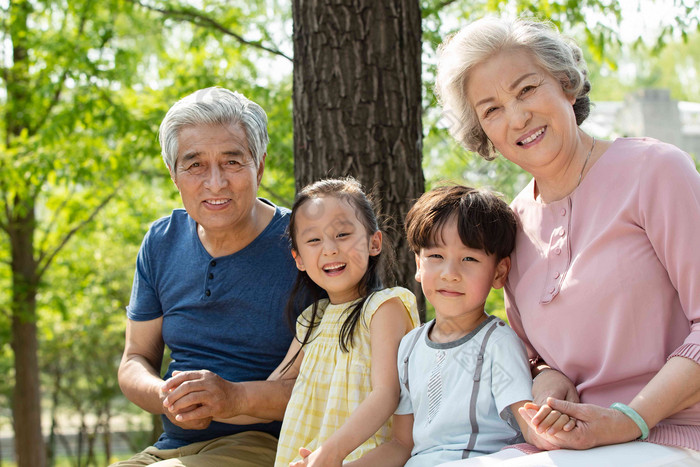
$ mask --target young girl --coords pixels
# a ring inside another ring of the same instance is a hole
[[[290,314],[298,302],[305,299],[303,290],[311,290],[317,300],[296,319],[296,336],[282,365],[271,375],[271,379],[296,378],[281,430],[275,467],[292,465],[341,466],[344,460],[355,460],[390,438],[389,418],[398,405],[399,387],[396,361],[399,342],[418,322],[415,298],[411,292],[401,287],[384,288],[382,281],[382,237],[373,208],[356,179],[346,178],[319,181],[303,189],[293,205],[289,228],[293,254],[299,273],[288,307]]]

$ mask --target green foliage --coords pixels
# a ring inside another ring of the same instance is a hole
[[[257,78],[262,52],[270,64],[291,66],[287,58],[252,47],[242,47],[237,35],[246,36],[250,43],[264,44],[276,35],[267,31],[272,2],[239,2],[240,8],[231,8],[230,2],[205,2],[200,11],[171,2],[157,2],[158,6],[196,14],[199,22],[208,14],[232,34],[199,26],[188,14],[171,15],[134,1],[62,1],[12,2],[12,14],[20,20],[0,24],[3,39],[26,50],[24,57],[5,57],[0,63],[11,63],[11,68],[0,74],[0,112],[4,117],[0,122],[0,309],[0,366],[6,376],[0,384],[0,403],[6,407],[13,380],[9,314],[13,301],[10,266],[16,252],[9,247],[19,220],[34,243],[35,275],[40,280],[37,303],[43,390],[53,412],[67,409],[74,414],[96,413],[100,424],[110,417],[119,390],[115,376],[124,340],[125,307],[128,302],[136,253],[149,223],[182,205],[159,155],[156,129],[169,105],[200,87],[218,85],[242,91],[269,111],[272,140],[261,194],[283,205],[293,200],[291,118],[291,73],[283,73],[264,82]],[[9,8],[0,2],[3,16]]]
[[[290,205],[294,196],[292,117],[291,8],[288,0],[204,0],[196,2],[164,0],[62,0],[0,1],[0,35],[5,45],[0,51],[0,245],[0,372],[6,376],[0,383],[0,423],[7,423],[14,372],[10,347],[10,312],[13,303],[11,231],[12,223],[33,211],[37,217],[24,225],[33,240],[39,291],[37,296],[42,383],[49,406],[79,414],[91,411],[105,415],[128,409],[116,385],[116,370],[123,346],[124,308],[128,302],[136,253],[149,223],[182,205],[159,155],[156,131],[167,108],[178,99],[201,87],[217,85],[239,90],[260,104],[268,113],[271,140],[260,194],[279,204]],[[620,99],[625,90],[642,84],[671,88],[676,99],[700,100],[698,83],[700,36],[697,32],[697,2],[693,2],[687,15],[659,36],[667,47],[660,51],[653,45],[629,49],[622,45],[615,30],[595,19],[600,16],[620,18],[619,4],[600,0],[535,2],[522,0],[422,0],[424,51],[424,166],[428,188],[444,181],[491,187],[503,193],[508,202],[527,183],[529,176],[501,158],[489,163],[463,149],[447,134],[432,92],[436,47],[448,33],[484,14],[521,14],[550,19],[581,42],[590,65],[594,99]],[[494,291],[487,300],[486,311],[503,317],[502,291]],[[630,64],[637,70],[638,80],[619,77],[620,66]],[[671,43],[671,34],[680,24],[686,43]],[[11,46],[20,46],[26,57],[12,57]]]
[[[104,209],[89,228],[83,229],[74,241],[67,245],[46,278],[49,285],[42,294],[41,348],[42,380],[46,395],[51,401],[52,424],[58,432],[70,431],[78,420],[87,423],[88,433],[104,429],[100,425],[108,423],[112,415],[138,411],[135,407],[117,403],[122,398],[116,378],[124,337],[124,310],[129,298],[134,259],[140,242],[150,222],[180,204],[172,196],[172,188],[164,183],[147,184],[134,177],[127,191]],[[131,206],[140,206],[137,211]]]

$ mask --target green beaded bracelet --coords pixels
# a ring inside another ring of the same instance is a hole
[[[642,417],[633,409],[627,405],[619,402],[615,402],[609,407],[621,412],[631,419],[638,427],[642,433],[639,439],[643,440],[647,439],[649,434],[649,430],[648,426]]]

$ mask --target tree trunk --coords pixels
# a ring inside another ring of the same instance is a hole
[[[11,235],[13,288],[12,303],[12,335],[11,344],[14,355],[15,381],[13,396],[13,419],[15,438],[15,447],[18,467],[42,467],[46,464],[45,451],[41,428],[40,386],[39,377],[36,302],[37,287],[38,283],[36,276],[37,266],[33,257],[34,210],[32,206],[10,226]]]
[[[15,447],[18,467],[43,467],[47,464],[41,427],[40,384],[39,377],[36,300],[39,281],[37,263],[34,257],[35,207],[35,196],[24,192],[14,197],[8,219],[7,231],[11,246],[12,292],[11,314],[12,332],[11,344],[14,355],[15,381],[12,406],[15,437]],[[5,115],[6,133],[6,144],[9,149],[15,144],[13,139],[30,130],[30,88],[28,54],[29,35],[27,31],[28,17],[32,8],[31,2],[27,0],[10,1],[9,29],[12,42],[12,66],[6,74],[8,96]]]
[[[406,243],[403,227],[403,220],[412,203],[425,190],[422,170],[421,79],[421,16],[419,0],[293,0],[294,39],[294,117],[295,175],[297,190],[309,183],[324,178],[351,175],[358,179],[375,198],[383,215],[387,215],[398,263],[396,270],[399,283],[412,289],[421,300],[420,310],[424,318],[424,307],[419,285],[414,281],[415,263]]]
[[[47,444],[46,454],[47,458],[47,465],[54,465],[56,450],[56,431],[58,427],[58,412],[59,397],[61,382],[60,384],[61,376],[60,365],[55,366],[51,365],[49,373],[52,379],[51,402],[50,418],[51,422]]]
[[[102,435],[103,445],[105,456],[107,463],[109,463],[111,459],[112,455],[112,445],[111,422],[111,408],[110,403],[108,400],[106,403],[105,418],[102,424]]]

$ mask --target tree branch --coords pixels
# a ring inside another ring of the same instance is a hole
[[[9,200],[7,197],[7,190],[5,189],[5,185],[4,181],[0,184],[0,188],[2,188],[2,201],[1,201],[3,205],[5,213],[5,219],[0,218],[0,229],[7,232],[9,228],[9,224],[12,214],[12,210],[10,209]],[[6,218],[7,222],[4,222]]]
[[[5,231],[8,231],[10,219],[12,218],[13,213],[11,208],[9,199],[7,193],[8,192],[6,184],[6,180],[0,176],[0,191],[2,199],[2,203],[4,204],[5,218],[7,221],[7,223],[0,218],[0,228]],[[0,159],[0,170],[4,171],[5,160]]]
[[[274,191],[267,186],[261,183],[260,188],[266,191],[270,196],[276,204],[287,207],[291,207],[292,202]]]
[[[28,198],[35,200],[37,199],[42,189],[46,183],[48,179],[49,173],[45,171],[39,179],[36,184],[29,186],[28,193]]]
[[[193,11],[171,9],[169,8],[160,8],[153,6],[147,5],[138,0],[128,0],[131,2],[149,10],[154,11],[179,20],[187,21],[199,26],[210,27],[232,37],[242,44],[263,50],[293,62],[293,58],[287,55],[283,52],[263,45],[261,41],[254,41],[248,40],[211,18],[201,13]]]
[[[60,79],[59,79],[53,96],[43,114],[43,115],[30,131],[30,134],[35,134],[44,124],[48,118],[56,104],[59,102],[65,83],[69,73],[69,66],[71,59],[69,59],[69,62],[61,75]],[[83,34],[88,15],[88,8],[91,2],[87,1],[82,12],[76,38],[79,39]]]
[[[438,4],[435,8],[435,10],[439,10],[451,4],[456,2],[456,0],[444,0]]]
[[[74,187],[71,187],[68,194],[62,201],[60,205],[56,208],[52,210],[50,219],[46,223],[45,228],[41,229],[43,236],[42,242],[39,247],[39,251],[45,251],[49,249],[45,246],[48,242],[49,234],[53,228],[57,221],[59,214],[65,207],[68,203],[72,197],[74,193]]]
[[[66,245],[71,238],[76,233],[86,225],[90,223],[96,216],[108,203],[117,193],[123,186],[124,182],[117,184],[113,191],[100,202],[93,210],[88,217],[79,223],[66,233],[63,238],[50,254],[48,251],[42,252],[37,262],[40,264],[46,258],[45,262],[39,269],[37,273],[37,279],[40,279],[43,275],[62,248]]]
[[[442,9],[456,2],[458,0],[444,0],[432,7],[426,8],[424,11],[424,18],[426,14],[428,15],[433,14],[434,14],[438,12]]]

